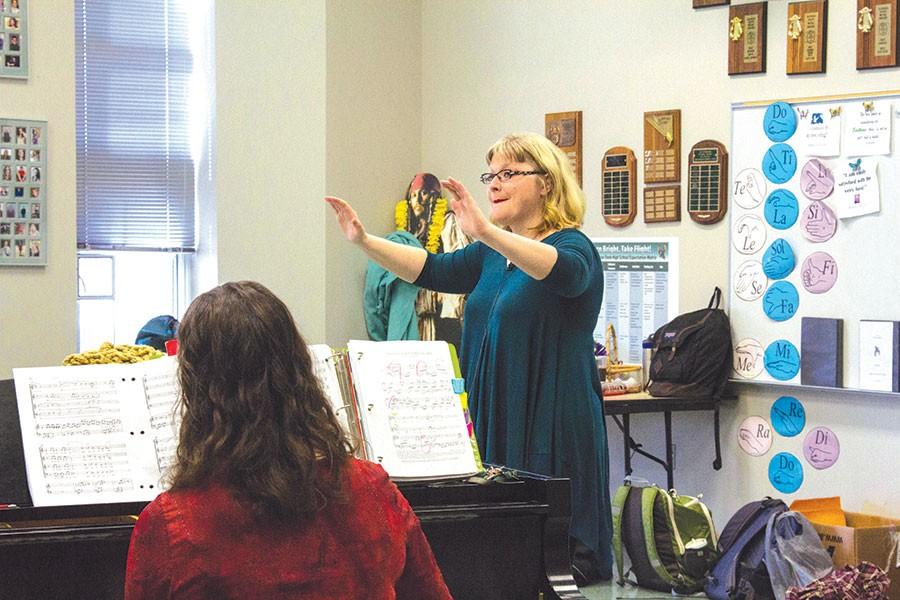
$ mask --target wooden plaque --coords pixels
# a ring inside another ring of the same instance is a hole
[[[866,69],[898,66],[897,52],[898,38],[898,30],[900,30],[900,19],[898,19],[898,0],[857,0],[856,26],[857,36],[857,69]]]
[[[767,2],[757,2],[756,3],[731,6],[729,10],[728,37],[729,41],[728,70],[729,75],[735,75],[753,73],[764,73],[766,69],[766,42]]]
[[[714,140],[704,140],[695,144],[691,149],[689,156],[688,213],[693,221],[704,224],[716,223],[723,218],[727,210],[728,176],[728,155],[724,145]]]
[[[787,41],[787,74],[824,73],[826,68],[827,0],[809,0],[801,2],[795,2],[788,5]]]
[[[680,181],[680,154],[681,142],[680,119],[680,109],[644,113],[644,182],[649,184],[656,183],[672,183]]]
[[[545,114],[545,135],[567,154],[580,186],[582,185],[582,111],[573,111],[571,112],[551,113]]]
[[[644,223],[673,222],[681,221],[680,198],[680,185],[663,185],[665,186],[644,187]]]
[[[726,5],[730,4],[730,0],[693,0],[693,8],[702,8],[706,7]]]
[[[608,225],[616,227],[623,227],[632,223],[636,215],[636,160],[633,151],[626,147],[612,147],[604,154],[602,166],[602,212],[604,219]]]

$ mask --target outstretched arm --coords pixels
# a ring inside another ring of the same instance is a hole
[[[338,223],[347,240],[360,247],[370,259],[392,272],[407,282],[414,282],[421,273],[428,253],[423,249],[396,243],[367,233],[354,209],[346,202],[340,198],[328,196],[324,200],[333,208]]]

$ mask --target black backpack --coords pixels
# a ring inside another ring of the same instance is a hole
[[[732,345],[729,318],[719,306],[721,299],[721,290],[716,286],[707,308],[680,315],[656,331],[652,336],[653,348],[650,364],[648,392],[653,396],[710,397],[720,397],[732,368]]]

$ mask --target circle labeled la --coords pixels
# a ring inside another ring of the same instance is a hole
[[[804,210],[801,216],[801,231],[805,238],[814,243],[819,243],[827,241],[833,237],[837,228],[837,220],[833,211],[825,202],[815,200],[810,202]]]
[[[840,445],[837,437],[831,429],[824,427],[816,427],[807,434],[804,440],[803,448],[805,457],[808,463],[814,468],[818,470],[826,469],[834,465],[838,459],[840,454]]]
[[[795,133],[797,126],[797,119],[795,111],[788,103],[779,101],[769,105],[764,116],[763,123],[764,131],[766,135],[771,141],[778,142],[782,142],[788,139]]]
[[[764,208],[764,215],[767,223],[773,228],[783,230],[792,227],[797,221],[799,214],[799,204],[795,195],[786,189],[780,188],[775,190],[767,197]]]
[[[732,228],[732,238],[735,249],[742,254],[753,254],[761,250],[766,238],[766,228],[761,218],[755,215],[745,214],[735,221]]]
[[[763,358],[764,354],[764,350],[762,345],[758,340],[751,338],[746,338],[737,343],[733,350],[733,370],[740,376],[746,379],[755,379],[762,371],[764,362]]]
[[[778,434],[787,437],[793,437],[802,432],[806,422],[805,413],[803,406],[798,399],[792,396],[780,396],[773,404],[770,411],[770,419],[773,427]]]
[[[767,150],[762,162],[762,170],[766,178],[774,183],[779,184],[785,183],[792,178],[796,171],[797,165],[797,158],[794,149],[788,144],[780,143],[774,145]]]
[[[809,293],[820,294],[829,291],[834,285],[837,279],[838,273],[836,262],[832,256],[825,252],[815,252],[807,257],[804,261],[801,268],[801,280],[804,287]]]
[[[788,242],[782,238],[778,238],[772,242],[763,255],[762,265],[764,273],[769,279],[782,279],[790,274],[796,265],[796,261],[793,250]]]
[[[785,281],[779,281],[769,286],[763,298],[763,309],[766,315],[771,319],[778,322],[788,320],[794,316],[799,307],[799,295],[797,289],[792,283]]]
[[[792,493],[798,490],[802,484],[803,480],[803,470],[802,465],[797,457],[790,453],[785,452],[781,452],[772,457],[769,464],[768,472],[770,483],[779,491],[787,494]]]
[[[782,381],[786,381],[795,377],[799,371],[800,365],[800,355],[795,345],[789,341],[784,339],[780,339],[769,344],[764,354],[764,365],[767,373],[774,378]]]
[[[768,452],[772,443],[772,436],[771,429],[768,422],[760,416],[750,416],[741,423],[738,432],[738,445],[744,452],[751,456],[762,456]]]
[[[750,259],[743,262],[736,270],[733,279],[733,288],[737,296],[741,299],[747,301],[753,301],[761,298],[767,286],[768,282],[767,278],[763,270],[763,266],[759,261]]]
[[[832,193],[835,183],[834,177],[832,172],[823,162],[816,158],[812,158],[801,168],[800,184],[803,194],[808,198],[812,200],[821,200],[827,197]]]
[[[766,180],[762,173],[757,169],[753,168],[746,168],[738,173],[732,186],[732,196],[735,203],[742,208],[747,209],[753,209],[760,205],[766,196],[767,186]]]

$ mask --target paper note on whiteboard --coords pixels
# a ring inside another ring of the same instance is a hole
[[[891,102],[880,100],[854,102],[846,108],[846,135],[844,145],[844,155],[852,157],[891,154]]]
[[[840,152],[841,136],[841,110],[839,105],[829,105],[819,104],[798,108],[798,127],[797,132],[802,153],[809,156],[824,157],[838,156]]]
[[[836,174],[836,180],[833,204],[838,217],[842,219],[880,212],[880,191],[877,174],[877,164],[875,159],[861,157],[851,160],[843,160],[835,170]]]

